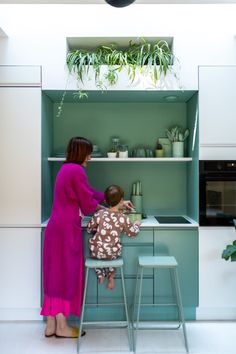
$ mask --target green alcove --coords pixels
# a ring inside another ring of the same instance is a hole
[[[130,197],[132,183],[138,180],[142,181],[144,198],[144,210],[150,214],[187,214],[197,221],[197,195],[196,184],[198,176],[197,164],[198,160],[198,141],[194,133],[196,127],[197,107],[197,93],[192,91],[109,91],[102,93],[98,91],[89,92],[89,99],[74,101],[73,91],[68,91],[65,98],[62,115],[57,117],[58,106],[64,91],[43,91],[43,114],[42,120],[43,136],[43,220],[50,216],[54,180],[62,162],[47,162],[48,157],[64,153],[68,140],[73,136],[85,136],[100,147],[105,156],[111,145],[111,137],[119,136],[121,143],[127,144],[130,150],[140,145],[154,150],[156,142],[159,137],[165,137],[165,129],[176,124],[190,128],[191,133],[186,146],[186,156],[193,157],[193,162],[154,162],[118,162],[90,162],[87,168],[87,172],[90,182],[95,188],[102,190],[112,183],[121,185],[125,189],[126,198]],[[177,101],[168,104],[166,97],[175,96]]]

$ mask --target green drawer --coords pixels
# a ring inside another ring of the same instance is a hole
[[[134,245],[128,244],[130,245],[124,245],[122,255],[124,262],[124,272],[125,276],[132,276],[136,277],[137,273],[138,259],[139,256],[152,256],[153,254],[153,245]],[[151,269],[145,269],[144,272],[144,276],[147,275],[153,275],[153,270]]]
[[[154,234],[153,230],[143,230],[135,237],[129,237],[126,235],[122,235],[122,243],[123,245],[133,243],[137,244],[138,243],[149,243],[153,244]]]

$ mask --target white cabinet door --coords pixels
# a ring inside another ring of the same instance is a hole
[[[15,319],[35,319],[40,318],[39,312],[40,310],[41,274],[41,236],[40,229],[24,228],[0,228],[0,277],[1,281],[0,302],[0,320]]]
[[[41,67],[39,66],[12,66],[2,65],[4,66],[0,66],[0,86],[5,86],[3,87],[9,86],[13,87],[18,86],[22,87],[23,86],[41,86]]]
[[[17,87],[0,87],[0,188],[0,225],[25,224],[39,224],[41,220],[41,88]]]
[[[236,66],[208,66],[208,67],[199,67],[199,129],[200,151],[200,158],[203,159],[213,159],[218,157],[218,159],[235,159],[236,153],[236,70]]]
[[[198,319],[207,319],[211,320],[224,319],[235,319],[236,313],[236,262],[225,261],[225,260],[221,258],[222,252],[225,249],[227,244],[231,244],[234,239],[236,239],[236,233],[234,227],[212,227],[208,228],[204,227],[200,227],[199,232],[199,300]]]

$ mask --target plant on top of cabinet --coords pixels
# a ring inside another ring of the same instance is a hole
[[[155,86],[161,75],[165,77],[168,72],[172,72],[173,63],[175,58],[168,44],[165,40],[161,40],[154,42],[147,42],[143,37],[137,42],[130,41],[128,48],[118,48],[117,44],[102,45],[91,51],[84,49],[77,49],[68,52],[66,63],[70,74],[76,75],[79,87],[84,84],[84,80],[90,73],[90,69],[92,68],[94,72],[94,78],[97,89],[106,89],[107,85],[112,86],[116,84],[119,77],[119,73],[123,68],[127,68],[130,83],[134,82],[137,72],[149,75]],[[103,74],[101,74],[101,65],[105,65],[107,71]]]
[[[230,259],[232,260],[230,261],[236,261],[236,240],[234,240],[231,245],[227,245],[226,247],[227,248],[223,250],[222,254],[222,258],[226,260],[226,261]],[[236,230],[236,219],[233,219],[233,222]]]
[[[178,126],[175,126],[171,128],[166,130],[166,134],[168,138],[172,143],[172,153],[173,157],[183,157],[184,155],[184,142],[187,138],[189,135],[189,129],[184,129]]]

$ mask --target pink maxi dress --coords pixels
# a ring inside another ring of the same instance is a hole
[[[79,317],[83,298],[84,284],[84,258],[81,219],[81,213],[84,215],[94,212],[98,204],[104,200],[104,194],[95,190],[90,186],[83,166],[73,163],[64,163],[57,176],[55,185],[53,206],[51,216],[45,232],[43,256],[43,274],[44,302],[42,308],[41,315],[46,316],[54,316],[62,312],[66,317],[72,314]]]

